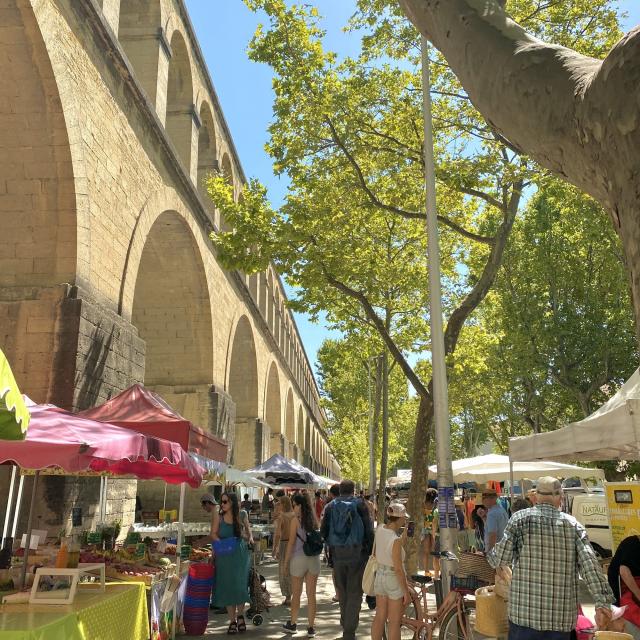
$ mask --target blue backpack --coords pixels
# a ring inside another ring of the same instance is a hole
[[[354,497],[347,499],[335,498],[330,505],[330,511],[329,534],[327,540],[330,547],[351,546],[362,545],[364,541],[364,525],[361,517],[358,511],[358,499]]]

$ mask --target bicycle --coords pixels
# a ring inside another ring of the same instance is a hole
[[[447,595],[440,606],[435,612],[431,613],[428,606],[428,587],[433,581],[431,576],[417,574],[412,576],[409,582],[411,601],[405,609],[401,623],[401,640],[431,640],[434,636],[434,631],[438,629],[436,637],[440,640],[481,640],[489,637],[479,633],[475,629],[475,597],[465,589],[458,590],[452,589]],[[458,561],[457,557],[452,552],[442,552],[440,556],[453,561]],[[385,626],[384,637],[388,638],[387,622]]]

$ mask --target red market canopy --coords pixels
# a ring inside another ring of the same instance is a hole
[[[195,488],[201,485],[204,470],[175,443],[110,424],[90,420],[51,405],[27,404],[31,417],[26,439],[21,441],[2,441],[0,445],[0,463],[12,462],[25,469],[38,470],[55,467],[70,473],[89,471],[134,476],[141,479],[160,479],[173,484],[187,483]]]
[[[199,428],[183,417],[168,405],[159,395],[140,384],[135,384],[100,406],[83,411],[77,415],[91,419],[106,422],[178,443],[183,450],[192,452],[215,461],[226,462],[228,446],[226,442]]]

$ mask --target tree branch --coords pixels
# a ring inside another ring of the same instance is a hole
[[[478,306],[486,296],[495,279],[501,264],[507,241],[517,214],[522,193],[522,180],[514,184],[508,205],[504,211],[503,220],[495,237],[495,241],[482,273],[475,285],[456,309],[452,313],[447,323],[445,334],[445,353],[449,354],[455,351],[460,332],[467,318]]]
[[[341,150],[353,168],[361,188],[371,203],[380,208],[408,219],[426,219],[426,213],[409,211],[383,202],[379,199],[371,189],[368,184],[360,166],[346,146],[337,131],[330,118],[326,118],[326,123],[331,131],[334,142]],[[445,216],[438,215],[438,220],[455,231],[471,240],[490,245],[494,244],[494,238],[480,235],[465,229]]]
[[[428,400],[430,400],[430,394],[428,390],[417,375],[393,340],[386,328],[384,322],[377,313],[365,295],[343,283],[328,272],[323,264],[321,268],[328,283],[337,290],[358,302],[362,307],[367,317],[375,327],[388,349],[394,359],[401,368],[403,372],[418,394]]]

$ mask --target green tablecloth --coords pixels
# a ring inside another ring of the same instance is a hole
[[[84,588],[77,593],[74,605],[0,605],[0,640],[97,640],[148,640],[149,632],[145,587],[141,582],[123,585],[108,585],[105,593]]]

